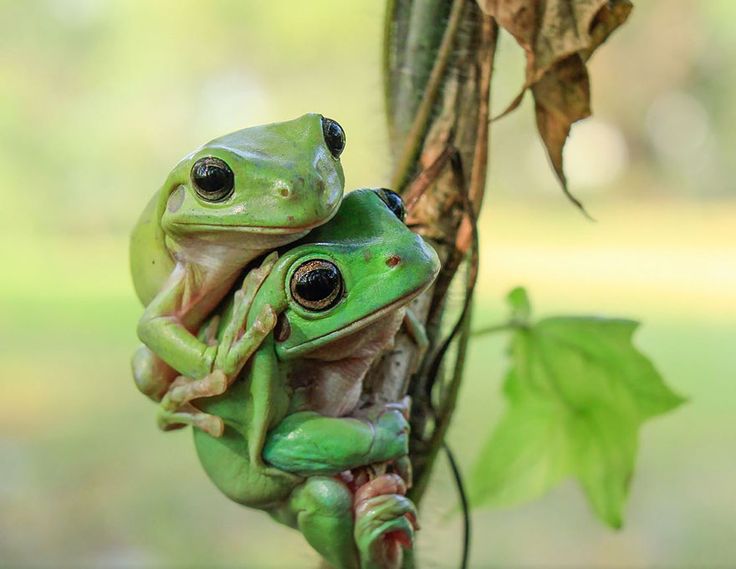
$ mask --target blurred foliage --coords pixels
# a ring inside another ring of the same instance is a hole
[[[669,389],[653,365],[632,343],[632,336],[639,324],[635,321],[611,318],[559,316],[532,322],[530,301],[524,288],[516,288],[507,296],[512,312],[507,328],[513,330],[510,351],[511,365],[502,387],[509,406],[477,460],[471,489],[472,503],[503,505],[519,504],[542,495],[571,475],[581,484],[593,510],[601,520],[617,530],[623,525],[623,511],[634,471],[640,427],[646,420],[676,408],[684,401]]]
[[[152,406],[135,391],[128,367],[139,310],[127,272],[127,235],[141,209],[179,157],[209,139],[247,125],[291,118],[311,110],[339,119],[349,135],[344,161],[348,187],[384,185],[389,174],[380,77],[381,1],[216,0],[209,3],[129,0],[0,0],[0,195],[5,213],[0,231],[0,393],[0,565],[193,566],[297,567],[313,562],[299,536],[229,502],[209,483],[196,461],[188,432],[159,434],[154,427]],[[595,118],[575,125],[564,157],[570,185],[599,222],[589,225],[560,196],[528,109],[493,124],[488,206],[481,217],[482,260],[476,325],[498,321],[504,292],[520,282],[528,286],[542,312],[614,312],[634,315],[647,323],[638,340],[676,390],[691,400],[673,418],[656,421],[643,432],[641,460],[632,487],[625,530],[614,535],[594,525],[576,489],[563,485],[541,500],[518,509],[477,512],[473,559],[477,565],[571,566],[734,565],[736,549],[732,536],[736,386],[733,347],[736,336],[736,205],[734,197],[736,131],[735,4],[727,0],[661,0],[641,3],[609,47],[590,60]],[[488,337],[471,343],[467,374],[450,440],[467,471],[505,407],[497,395],[505,364],[502,339]],[[420,533],[420,552],[436,567],[452,567],[457,560],[458,519],[443,515],[455,508],[454,490],[446,471],[438,470],[423,516],[439,521]],[[523,82],[523,55],[509,36],[501,39],[493,97],[494,114],[506,108]]]

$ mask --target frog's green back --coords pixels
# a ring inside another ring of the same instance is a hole
[[[141,215],[132,232],[130,244],[130,266],[135,290],[138,297],[144,306],[148,305],[161,288],[173,270],[175,264],[165,244],[165,235],[161,227],[160,221],[165,207],[165,199],[162,199],[163,189],[157,192],[149,202]]]

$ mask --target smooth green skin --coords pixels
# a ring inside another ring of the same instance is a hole
[[[146,309],[138,324],[138,336],[145,345],[133,357],[133,371],[139,390],[158,401],[178,374],[201,379],[217,367],[229,371],[237,370],[247,352],[222,353],[216,345],[209,345],[192,334],[224,298],[246,265],[261,254],[297,240],[332,217],[338,209],[343,194],[344,178],[340,162],[332,156],[324,141],[320,114],[307,114],[295,120],[244,129],[212,141],[186,157],[175,167],[143,212],[132,234],[130,249],[131,270],[136,291]],[[204,201],[194,191],[190,178],[191,166],[204,155],[222,158],[234,172],[234,193],[218,204]]]
[[[312,546],[336,568],[375,567],[374,547],[383,534],[405,524],[406,499],[398,495],[383,500],[380,508],[371,509],[368,518],[375,518],[354,526],[352,492],[334,476],[343,471],[405,457],[408,451],[408,425],[399,410],[386,410],[373,423],[353,418],[332,418],[305,411],[289,414],[290,392],[286,382],[288,372],[297,373],[303,357],[359,331],[389,313],[402,307],[433,282],[440,266],[435,252],[391,212],[372,190],[358,190],[346,196],[337,216],[280,257],[254,299],[247,321],[249,326],[266,303],[290,323],[291,335],[281,342],[269,334],[235,384],[222,396],[197,401],[198,408],[223,418],[226,432],[219,439],[195,428],[194,436],[199,458],[208,475],[223,493],[241,504],[269,511],[274,518],[300,530]],[[324,312],[308,312],[292,299],[288,284],[295,269],[310,259],[326,259],[338,265],[344,277],[346,294],[336,306]],[[220,331],[228,329],[230,310],[223,318]],[[400,256],[400,263],[392,267],[387,258]]]

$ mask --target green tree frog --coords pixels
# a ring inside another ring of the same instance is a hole
[[[278,521],[299,529],[313,547],[335,568],[385,568],[386,547],[411,541],[415,514],[413,504],[403,495],[406,488],[394,472],[381,475],[356,493],[345,473],[366,466],[400,460],[408,451],[408,424],[399,404],[386,404],[357,418],[363,378],[372,362],[390,345],[405,316],[408,304],[432,283],[440,267],[435,251],[404,225],[401,198],[386,190],[358,190],[347,194],[336,217],[287,250],[274,262],[247,309],[237,303],[227,309],[219,325],[220,344],[231,342],[243,319],[248,329],[267,304],[279,315],[276,327],[267,335],[233,385],[221,396],[197,400],[196,381],[179,384],[171,393],[178,397],[177,404],[189,404],[224,421],[224,436],[216,437],[194,428],[195,446],[204,469],[219,489],[238,503],[267,511]],[[249,272],[242,287],[248,289],[253,278]]]
[[[154,400],[160,400],[178,375],[208,380],[200,384],[201,395],[221,393],[255,347],[275,323],[275,314],[266,306],[242,339],[225,348],[217,344],[204,342],[192,334],[219,304],[250,261],[264,253],[299,239],[334,216],[342,199],[344,179],[339,157],[345,145],[345,133],[336,121],[309,113],[298,119],[240,130],[209,142],[180,161],[144,210],[132,234],[130,250],[131,269],[137,295],[146,307],[137,329],[143,345],[133,358],[133,372],[138,388]],[[173,427],[188,423],[210,430],[218,428],[206,415],[181,412],[162,418],[162,426]]]

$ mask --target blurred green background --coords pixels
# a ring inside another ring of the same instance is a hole
[[[379,71],[383,1],[263,1],[0,0],[0,384],[0,566],[185,567],[310,567],[317,563],[300,536],[228,501],[215,490],[198,466],[188,431],[163,435],[154,426],[153,405],[136,391],[128,369],[141,308],[134,297],[127,267],[127,237],[136,217],[178,158],[210,138],[249,125],[291,118],[312,110],[338,119],[349,136],[344,162],[348,187],[386,185],[389,176]],[[490,186],[481,222],[482,262],[475,326],[501,321],[505,291],[518,283],[529,287],[538,314],[595,312],[634,317],[646,322],[637,339],[675,390],[691,399],[685,407],[645,426],[624,530],[611,533],[595,520],[572,482],[524,508],[475,512],[473,567],[624,567],[736,565],[736,192],[736,33],[736,4],[728,0],[639,0],[629,23],[592,60],[594,118],[576,126],[565,156],[571,184],[599,222],[589,223],[565,201],[552,176],[536,135],[529,103],[492,128]],[[492,337],[474,342],[451,441],[466,471],[503,408],[499,388],[504,368],[504,337]],[[460,523],[446,465],[440,464],[424,512],[420,544],[423,567],[456,567],[459,557]],[[523,80],[523,56],[509,37],[501,38],[492,107],[503,109]]]

